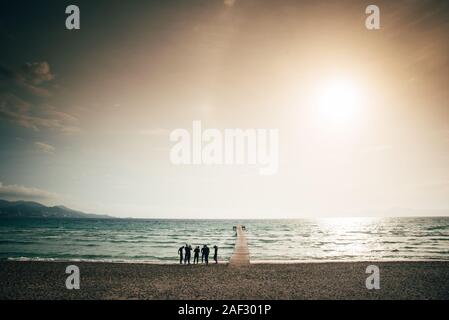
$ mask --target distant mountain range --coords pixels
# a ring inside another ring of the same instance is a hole
[[[113,217],[106,215],[91,214],[78,211],[62,206],[58,206],[48,207],[37,202],[21,201],[15,201],[13,202],[4,200],[0,200],[0,219],[3,218],[75,218],[98,219],[108,219]]]

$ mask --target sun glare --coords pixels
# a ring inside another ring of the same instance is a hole
[[[327,82],[323,87],[321,87],[318,93],[318,105],[320,116],[330,123],[346,124],[354,120],[355,117],[359,111],[360,103],[360,93],[356,85],[350,81],[345,79],[338,79]]]

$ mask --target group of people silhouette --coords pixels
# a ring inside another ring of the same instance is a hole
[[[191,245],[186,244],[186,245],[181,247],[178,249],[178,253],[180,258],[180,264],[189,264],[190,266],[191,254],[192,249],[194,252],[194,257],[193,264],[198,264],[199,262],[199,255],[201,251],[201,263],[206,263],[206,265],[208,265],[209,259],[210,249],[207,245],[203,245],[203,248],[200,249],[200,246],[198,246],[194,249],[193,250]],[[215,244],[214,247],[214,254],[213,258],[216,264],[217,262],[218,264],[218,248]]]

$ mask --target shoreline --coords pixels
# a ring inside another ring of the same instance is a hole
[[[69,262],[0,261],[0,299],[5,300],[27,299],[38,300],[96,300],[125,300],[129,299],[162,300],[270,300],[335,299],[339,300],[368,299],[440,299],[449,300],[449,261],[407,262],[403,261],[389,262],[377,261],[355,262],[333,262],[282,264],[253,264],[241,267],[233,267],[226,264],[193,265],[189,266],[176,264],[109,263],[105,262],[70,262],[80,268],[80,290],[68,290],[64,284],[68,276],[65,272]],[[380,290],[367,290],[365,283],[368,276],[366,269],[368,265],[377,265],[380,270]]]
[[[446,262],[449,263],[449,260],[439,259],[393,259],[371,260],[346,260],[312,259],[310,260],[250,260],[250,265],[281,265],[310,264],[333,263],[410,263],[427,263],[438,262],[442,263]],[[88,259],[69,259],[47,258],[30,258],[22,257],[20,258],[12,258],[0,259],[0,264],[3,262],[38,262],[61,263],[71,263],[75,262],[82,263],[117,264],[132,264],[155,265],[165,266],[169,265],[174,266],[185,266],[174,260],[165,262],[149,260],[122,260],[106,259],[102,260]],[[218,265],[229,265],[229,260],[218,261]],[[208,263],[216,265],[213,260]],[[199,263],[196,265],[206,265],[203,263]],[[191,263],[192,266],[196,264]]]

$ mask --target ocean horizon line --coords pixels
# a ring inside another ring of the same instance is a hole
[[[28,219],[43,220],[47,219],[52,220],[93,220],[131,220],[154,221],[226,221],[267,221],[274,220],[272,221],[311,220],[317,220],[340,219],[371,219],[375,220],[401,218],[399,219],[430,218],[449,218],[449,215],[419,215],[415,216],[411,215],[381,216],[345,216],[330,216],[310,217],[280,218],[180,218],[157,218],[127,217],[119,217],[115,216],[105,217],[37,217],[0,217],[0,219]]]

